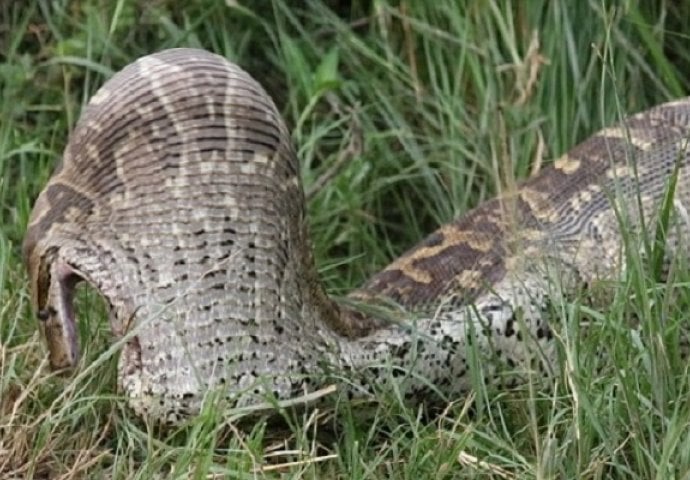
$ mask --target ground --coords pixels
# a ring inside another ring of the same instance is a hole
[[[602,126],[627,113],[685,95],[690,87],[690,5],[680,2],[534,0],[527,2],[441,0],[436,2],[373,0],[293,2],[283,1],[159,0],[151,2],[90,0],[0,1],[0,376],[0,479],[9,478],[385,478],[688,478],[690,474],[688,369],[679,352],[679,332],[687,322],[689,269],[680,261],[667,281],[659,282],[638,258],[630,257],[627,275],[609,287],[612,301],[603,305],[581,302],[559,305],[561,368],[551,381],[506,391],[488,390],[479,384],[471,397],[459,399],[438,416],[424,416],[389,397],[381,398],[364,421],[358,407],[340,401],[334,409],[313,413],[285,412],[279,426],[260,419],[237,426],[218,421],[212,411],[184,428],[164,431],[140,422],[114,388],[117,351],[112,350],[104,309],[94,292],[81,291],[79,303],[84,360],[73,377],[63,378],[50,374],[30,306],[20,243],[33,201],[49,176],[86,101],[110,75],[140,55],[175,46],[203,47],[224,55],[252,73],[271,94],[291,127],[309,197],[309,220],[321,275],[332,294],[344,294],[438,226],[529,176]],[[586,320],[590,325],[586,337],[579,327]]]

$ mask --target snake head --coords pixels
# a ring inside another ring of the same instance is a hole
[[[75,269],[60,258],[58,248],[52,246],[35,259],[31,258],[27,263],[30,277],[32,303],[37,316],[42,337],[47,345],[51,369],[58,370],[74,367],[79,359],[79,348],[77,339],[75,314],[73,304],[73,297],[76,284],[82,279]]]
[[[74,214],[75,207],[70,207],[68,200],[79,199],[70,188],[54,183],[50,183],[36,200],[23,245],[23,257],[28,274],[33,308],[39,321],[39,328],[48,348],[50,365],[53,370],[61,370],[75,366],[79,358],[79,354],[73,298],[76,284],[85,278],[66,258],[63,251],[67,240],[64,229],[72,226],[70,216]]]

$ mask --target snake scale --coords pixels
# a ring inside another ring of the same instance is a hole
[[[623,267],[622,227],[634,232],[652,224],[675,166],[679,166],[667,251],[678,252],[689,229],[686,209],[690,198],[690,172],[685,144],[690,131],[690,98],[663,104],[595,134],[513,191],[482,204],[454,222],[446,224],[343,299],[329,298],[318,278],[306,226],[305,205],[298,163],[287,129],[270,97],[252,77],[220,56],[196,49],[171,49],[143,57],[113,76],[91,99],[70,138],[59,166],[35,203],[23,246],[32,297],[53,368],[74,367],[79,356],[73,294],[76,283],[84,280],[100,292],[108,306],[112,331],[123,342],[118,369],[118,384],[136,413],[164,422],[178,422],[199,412],[207,392],[220,390],[232,406],[251,406],[268,398],[290,399],[335,381],[352,398],[365,398],[378,388],[394,388],[409,401],[423,402],[433,397],[455,398],[468,392],[477,368],[488,381],[513,381],[529,370],[547,374],[557,360],[557,316],[549,315],[552,303],[602,279],[616,279]]]

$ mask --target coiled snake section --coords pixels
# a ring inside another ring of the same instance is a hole
[[[196,49],[172,49],[141,58],[112,77],[90,101],[72,135],[59,166],[36,201],[25,238],[24,253],[34,305],[54,369],[74,366],[79,356],[72,297],[75,285],[83,280],[99,291],[109,307],[112,332],[123,343],[119,363],[119,385],[136,412],[163,422],[177,422],[199,411],[208,391],[220,392],[231,406],[246,406],[272,399],[289,399],[335,381],[350,397],[366,397],[379,388],[396,388],[410,401],[452,398],[467,393],[474,373],[487,379],[518,380],[530,369],[547,374],[556,362],[554,329],[560,320],[548,314],[550,303],[600,279],[615,279],[622,267],[621,227],[634,231],[651,224],[665,194],[669,176],[679,166],[671,227],[666,238],[670,254],[686,248],[687,208],[690,192],[686,142],[690,129],[690,100],[671,102],[636,115],[589,138],[515,191],[483,204],[457,220],[443,226],[344,299],[329,298],[318,277],[305,224],[305,205],[298,164],[288,131],[269,95],[246,73],[220,56]]]

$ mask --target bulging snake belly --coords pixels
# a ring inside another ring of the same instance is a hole
[[[72,135],[60,165],[36,201],[25,238],[24,253],[34,305],[54,369],[74,366],[79,356],[72,298],[75,284],[84,280],[100,292],[109,307],[112,332],[124,342],[119,361],[119,383],[136,413],[172,423],[198,412],[207,391],[221,391],[232,406],[247,406],[270,398],[289,399],[337,380],[350,397],[365,397],[377,388],[395,387],[411,402],[433,397],[453,398],[471,389],[472,357],[495,359],[483,363],[486,379],[502,378],[502,368],[518,373],[531,369],[547,373],[556,361],[554,323],[547,313],[554,298],[565,298],[597,280],[616,278],[623,264],[622,230],[649,230],[667,190],[668,179],[678,165],[672,224],[666,239],[669,252],[686,249],[690,187],[686,142],[690,131],[690,99],[671,102],[636,115],[591,137],[513,192],[487,202],[452,223],[444,225],[344,299],[329,298],[318,277],[305,224],[305,204],[298,163],[288,131],[270,97],[248,74],[219,56],[201,50],[171,49],[141,58],[112,77],[91,100]]]

